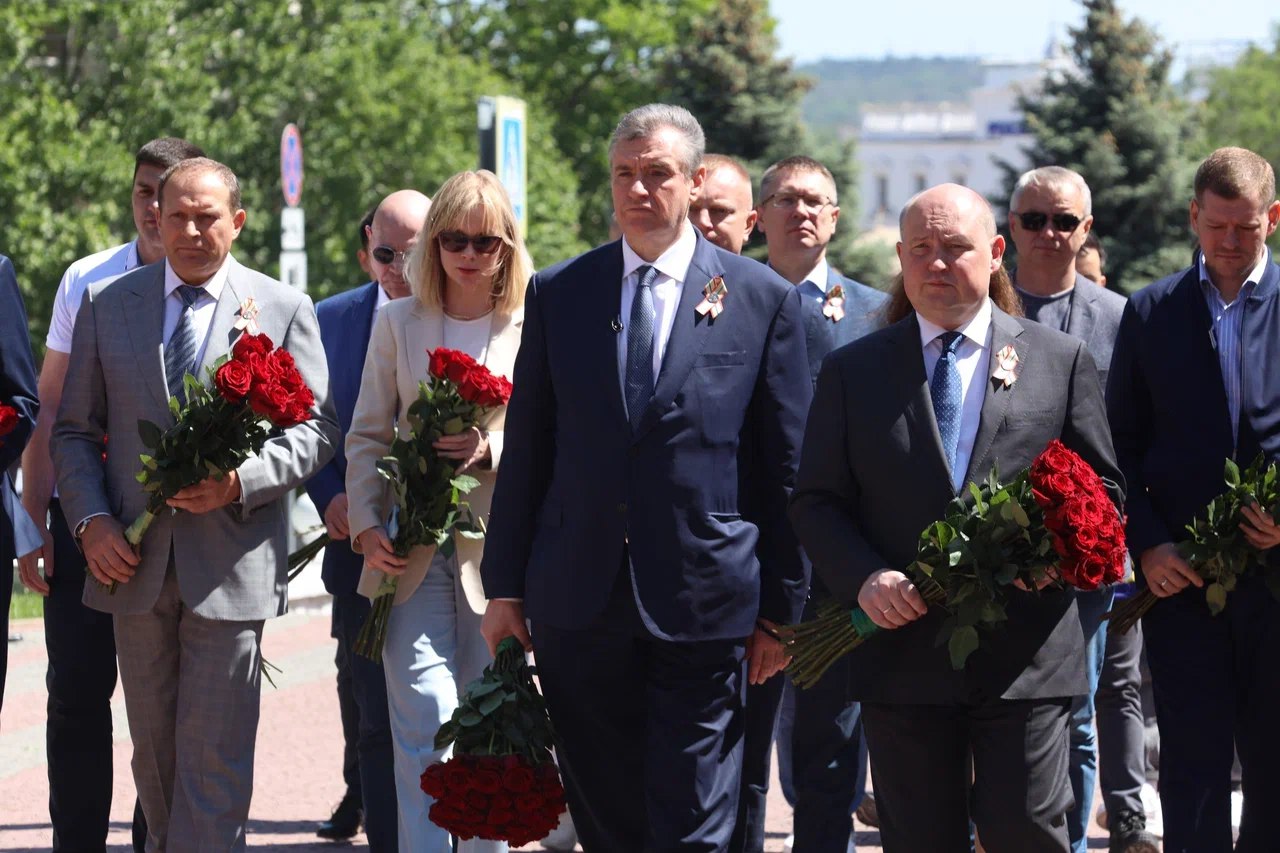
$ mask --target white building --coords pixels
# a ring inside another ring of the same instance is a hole
[[[1051,47],[1048,58],[1039,62],[985,62],[983,84],[972,92],[967,103],[862,104],[861,126],[857,134],[861,213],[860,230],[871,231],[888,226],[896,234],[898,212],[910,196],[929,186],[945,182],[964,184],[989,197],[1002,191],[1003,181],[997,159],[1021,166],[1026,161],[1022,151],[1031,141],[1017,103],[1019,93],[1032,93],[1046,74],[1063,68],[1067,61],[1056,47]]]

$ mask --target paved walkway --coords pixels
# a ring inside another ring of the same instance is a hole
[[[324,851],[365,848],[363,834],[352,844],[335,845],[315,839],[314,830],[343,794],[340,771],[342,742],[334,680],[334,642],[329,636],[329,615],[325,608],[304,605],[282,618],[268,621],[264,637],[264,656],[284,671],[275,675],[277,690],[264,684],[255,773],[255,789],[248,835],[249,847],[286,851]],[[52,842],[47,809],[48,787],[44,757],[45,689],[45,657],[43,631],[40,620],[23,620],[10,626],[25,638],[10,646],[8,682],[0,719],[0,851],[48,851]],[[127,853],[134,795],[129,768],[131,749],[121,690],[117,690],[112,702],[115,724],[114,791],[108,849],[112,853]],[[773,784],[769,806],[767,852],[780,852],[790,823],[790,811]],[[864,853],[880,851],[877,832],[858,831],[858,849]],[[1106,849],[1101,836],[1090,844],[1091,849]]]

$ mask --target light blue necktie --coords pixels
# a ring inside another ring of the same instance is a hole
[[[636,430],[654,389],[653,355],[654,351],[654,308],[652,285],[657,276],[657,269],[649,265],[638,267],[639,282],[630,313],[627,342],[627,359],[625,377],[625,394],[628,416],[632,429]]]
[[[948,467],[954,481],[957,459],[962,403],[962,385],[958,370],[956,349],[963,338],[959,332],[947,331],[937,337],[944,349],[936,364],[930,384],[931,397]]]
[[[164,348],[164,359],[167,385],[170,396],[185,403],[185,396],[183,389],[184,375],[195,368],[194,362],[197,346],[192,320],[193,314],[193,305],[203,292],[203,288],[181,285],[175,290],[183,303],[177,324]]]

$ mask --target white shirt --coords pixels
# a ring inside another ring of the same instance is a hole
[[[209,329],[221,292],[227,280],[227,265],[225,259],[223,264],[213,276],[201,285],[204,292],[192,305],[192,330],[197,347],[193,364],[199,366],[203,361]],[[164,305],[163,340],[167,345],[178,324],[184,305],[182,298],[175,292],[179,286],[186,284],[176,274],[167,259],[164,263],[164,287],[165,301]],[[204,377],[196,377],[203,381]]]
[[[377,294],[373,313],[375,322],[378,313],[382,308],[392,300],[383,287],[379,283],[377,286]]]
[[[492,328],[493,310],[482,316],[469,320],[460,320],[444,314],[443,331],[443,344],[446,348],[465,352],[481,364],[485,363]]]
[[[70,265],[62,277],[55,297],[46,344],[47,348],[62,353],[70,353],[72,344],[74,323],[85,292],[90,285],[135,269],[140,263],[135,240],[82,258]]]
[[[988,383],[984,379],[989,375],[992,305],[988,298],[970,321],[956,329],[964,337],[956,347],[957,369],[962,383],[962,403],[955,469],[952,473],[952,487],[957,494],[966,485],[965,478],[979,427],[983,401]],[[917,314],[926,373],[930,382],[943,349],[939,336],[948,331]],[[974,377],[980,377],[980,381],[974,382]]]
[[[651,286],[654,309],[654,325],[653,372],[656,383],[681,297],[684,283],[697,244],[693,226],[686,220],[679,238],[651,264],[659,272]],[[617,335],[618,376],[625,402],[625,379],[628,351],[626,330],[639,282],[638,268],[648,263],[633,251],[624,238],[622,242],[623,268],[620,314],[624,327]]]

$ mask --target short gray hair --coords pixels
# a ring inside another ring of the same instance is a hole
[[[686,108],[665,104],[655,103],[639,107],[625,114],[611,135],[608,152],[610,159],[618,143],[650,137],[665,128],[673,128],[684,138],[684,152],[680,162],[686,177],[692,177],[697,171],[704,157],[706,144],[704,131],[692,114]]]
[[[1073,186],[1079,191],[1082,200],[1084,217],[1091,215],[1091,192],[1087,183],[1078,172],[1059,166],[1046,166],[1027,171],[1019,177],[1012,192],[1008,208],[1011,213],[1017,210],[1018,204],[1025,189],[1032,186],[1052,190],[1060,190],[1067,186]]]
[[[158,182],[157,195],[158,204],[162,207],[167,184],[176,177],[189,172],[199,174],[209,173],[217,176],[227,189],[230,209],[232,214],[241,208],[241,188],[237,177],[231,169],[222,163],[207,157],[192,157],[178,162],[169,167],[161,176]]]

